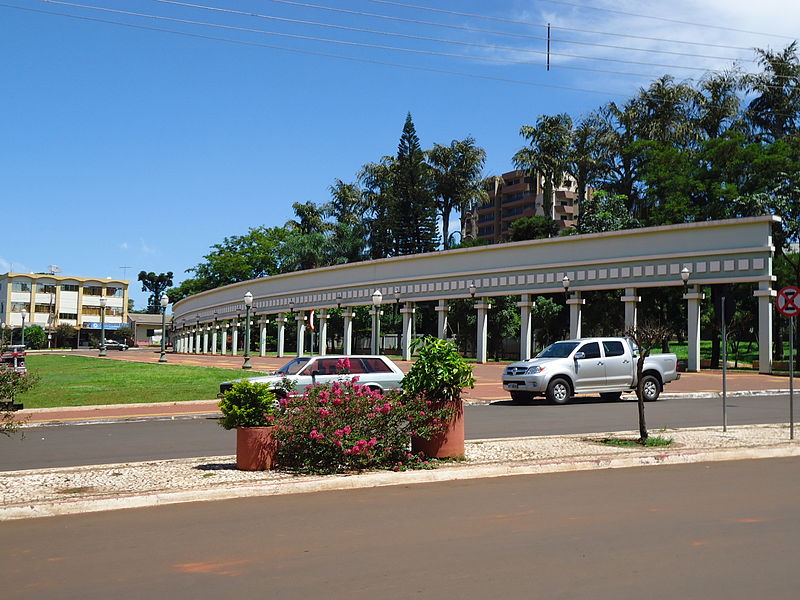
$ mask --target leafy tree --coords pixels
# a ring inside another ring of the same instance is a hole
[[[509,237],[510,241],[517,241],[539,239],[551,237],[555,236],[558,232],[558,226],[557,222],[548,216],[535,215],[537,216],[525,217],[514,220],[509,227]]]
[[[362,194],[364,213],[364,224],[367,230],[367,251],[369,258],[374,259],[384,258],[392,255],[394,234],[394,224],[391,219],[391,212],[392,202],[390,194],[394,161],[393,157],[385,157],[378,163],[368,163],[364,165],[358,175],[362,188]]]
[[[555,187],[561,186],[569,160],[572,129],[572,119],[568,114],[562,113],[554,116],[540,115],[535,126],[523,125],[520,130],[520,135],[528,141],[528,146],[522,148],[514,155],[513,160],[517,168],[528,170],[532,176],[541,175],[544,180],[543,191],[543,203],[544,215],[553,218],[554,195]]]
[[[53,343],[55,348],[73,347],[77,339],[77,331],[74,326],[62,323],[55,327],[53,337]]]
[[[552,297],[544,296],[537,296],[534,305],[531,309],[531,313],[532,321],[535,325],[533,331],[535,339],[538,340],[540,347],[546,346],[562,338],[562,333],[568,326],[568,322],[564,319],[568,312],[563,310],[565,306],[556,302]]]
[[[141,271],[138,276],[138,281],[142,282],[142,291],[149,292],[147,311],[151,314],[158,314],[160,311],[160,298],[164,291],[173,285],[173,273],[171,272],[157,274],[150,272]]]
[[[448,147],[437,144],[428,152],[428,159],[433,169],[434,192],[438,211],[442,218],[443,242],[444,249],[448,249],[450,244],[449,227],[450,215],[453,210],[458,210],[462,215],[469,210],[480,200],[488,197],[481,178],[482,168],[485,162],[486,152],[478,146],[472,137],[468,137],[463,140],[453,140]]]
[[[43,327],[36,325],[32,325],[25,328],[25,338],[26,346],[32,349],[40,349],[45,347],[47,343],[47,335]]]
[[[408,112],[400,140],[396,157],[392,166],[390,193],[391,202],[389,214],[394,236],[393,255],[404,255],[431,252],[437,248],[438,236],[436,220],[436,210],[432,190],[433,184],[430,166],[425,161],[425,154],[421,148],[411,115]]]
[[[587,190],[588,186],[601,179],[606,167],[601,159],[602,148],[601,143],[602,128],[595,117],[590,116],[581,120],[572,132],[567,166],[567,170],[575,177],[577,185],[577,203],[582,207],[587,197]]]
[[[23,376],[4,363],[0,363],[0,434],[9,437],[18,431],[23,422],[17,419],[16,414],[12,409],[17,396],[33,388],[39,380],[38,376],[30,372]],[[5,349],[5,342],[0,340],[0,355]]]
[[[582,204],[576,228],[578,232],[584,234],[635,228],[640,226],[639,222],[631,216],[627,209],[624,196],[618,195],[611,195],[603,191],[598,191],[591,197],[586,199]]]

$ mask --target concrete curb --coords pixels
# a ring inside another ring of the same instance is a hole
[[[191,502],[225,500],[294,494],[420,484],[486,478],[623,468],[753,459],[791,457],[800,456],[800,446],[789,442],[766,447],[754,448],[705,449],[674,451],[664,448],[637,451],[635,455],[599,455],[552,460],[524,460],[473,465],[464,464],[442,467],[436,470],[396,472],[385,471],[360,474],[317,477],[305,477],[301,480],[283,480],[268,482],[232,484],[210,489],[131,493],[92,498],[24,503],[0,507],[0,521],[67,515],[135,508],[144,508]]]

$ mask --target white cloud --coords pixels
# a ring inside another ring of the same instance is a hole
[[[148,245],[144,239],[140,237],[140,250],[142,253],[149,254],[155,254],[156,250]]]
[[[128,249],[129,247],[129,246],[128,242],[123,242],[119,245],[120,249]]]

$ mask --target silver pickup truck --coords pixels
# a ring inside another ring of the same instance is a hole
[[[568,401],[574,393],[595,393],[608,400],[618,400],[623,392],[633,390],[636,386],[636,369],[637,351],[629,338],[584,338],[557,342],[549,346],[532,359],[511,364],[505,370],[502,377],[504,390],[509,391],[513,401],[527,401],[538,395],[544,395],[551,403],[562,404]],[[644,400],[649,401],[657,400],[665,384],[681,377],[677,370],[677,359],[675,354],[652,354],[645,359],[643,374]]]

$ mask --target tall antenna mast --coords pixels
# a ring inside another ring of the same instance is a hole
[[[120,266],[119,268],[123,270],[123,279],[127,279],[127,275],[126,271],[132,267],[126,266]]]

